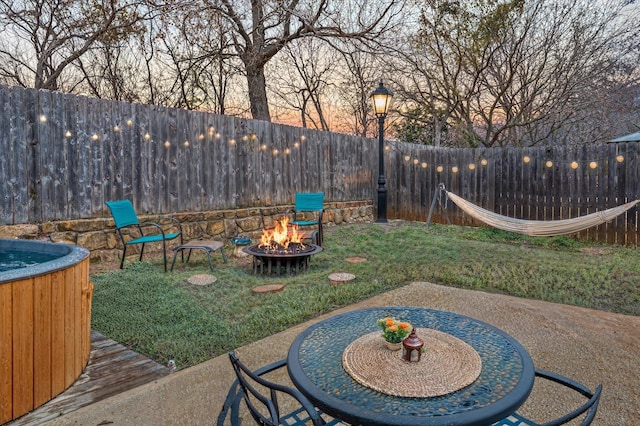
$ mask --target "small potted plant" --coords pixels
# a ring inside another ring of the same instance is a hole
[[[388,348],[392,350],[399,350],[402,346],[402,342],[410,333],[413,327],[407,322],[399,321],[390,317],[380,319],[376,322],[382,331],[382,336],[384,339]]]

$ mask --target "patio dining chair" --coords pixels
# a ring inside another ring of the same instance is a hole
[[[171,228],[167,227],[165,231],[162,225],[152,222],[140,222],[130,200],[109,201],[105,202],[109,209],[113,218],[118,234],[123,245],[123,251],[120,266],[122,270],[126,255],[127,247],[131,245],[141,244],[139,260],[142,261],[145,244],[150,243],[161,242],[163,250],[165,273],[167,269],[166,241],[179,238],[181,246],[183,242],[182,230],[181,225],[177,219],[169,216],[168,218],[171,222]],[[176,232],[166,232],[166,230],[171,230]]]
[[[593,393],[586,386],[560,375],[546,370],[536,369],[535,372],[536,377],[558,384],[569,389],[577,392],[587,399],[586,402],[574,410],[555,419],[539,423],[518,413],[515,413],[491,426],[555,426],[562,425],[583,416],[580,426],[586,426],[591,425],[596,414],[602,390],[602,384],[598,385]]]
[[[230,425],[235,426],[240,424],[240,404],[243,399],[256,424],[271,426],[285,425],[290,426],[300,426],[309,425],[320,426],[325,425],[330,426],[339,424],[339,420],[331,418],[320,411],[301,393],[297,389],[267,380],[264,376],[286,366],[286,358],[253,371],[240,361],[234,352],[230,352],[229,356],[237,378],[231,386],[222,409],[217,420],[217,426],[223,426],[228,413],[230,416]],[[296,404],[295,410],[283,414],[280,398],[286,395],[290,396]]]
[[[296,193],[294,208],[291,212],[293,216],[291,223],[300,227],[304,227],[317,226],[317,230],[311,233],[311,237],[312,243],[322,247],[323,239],[323,234],[322,221],[324,209],[324,192],[316,192],[314,193]],[[285,214],[289,215],[289,209]]]

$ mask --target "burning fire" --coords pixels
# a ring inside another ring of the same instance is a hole
[[[298,231],[298,225],[292,225],[289,229],[289,220],[286,216],[280,221],[276,221],[273,229],[264,229],[258,247],[263,247],[275,249],[280,247],[287,249],[290,243],[301,243],[305,233]]]

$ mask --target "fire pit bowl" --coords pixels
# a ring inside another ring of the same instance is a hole
[[[276,248],[262,247],[258,245],[253,245],[243,248],[243,252],[253,256],[253,268],[254,274],[265,274],[270,275],[274,273],[278,275],[284,272],[288,275],[292,273],[296,274],[308,270],[309,260],[311,256],[322,251],[322,247],[313,244],[291,243],[287,249],[280,247]]]

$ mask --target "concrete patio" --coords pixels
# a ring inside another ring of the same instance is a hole
[[[470,316],[497,326],[514,337],[529,351],[536,366],[556,372],[583,383],[592,389],[602,382],[604,388],[595,425],[638,426],[640,422],[640,317],[627,316],[569,306],[467,290],[462,290],[421,282],[414,282],[407,286],[336,311],[257,342],[237,349],[238,356],[249,365],[255,368],[285,357],[290,344],[298,333],[314,322],[343,311],[376,306],[419,306],[451,311]],[[80,425],[87,426],[110,425],[202,425],[215,423],[228,389],[234,378],[227,355],[222,355],[199,365],[179,371],[159,380],[99,402],[45,423],[47,425]],[[536,388],[521,410],[537,420],[544,420],[566,410],[575,399],[571,393],[561,391],[545,397],[542,385]]]

